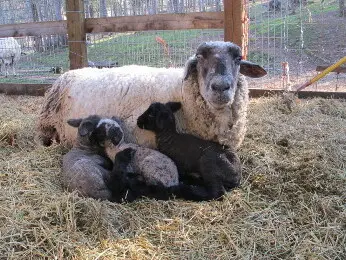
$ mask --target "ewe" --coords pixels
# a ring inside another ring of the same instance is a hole
[[[242,60],[240,48],[232,42],[205,42],[198,47],[196,54],[187,61],[185,68],[154,68],[134,65],[108,69],[86,68],[70,71],[60,76],[47,93],[41,112],[38,126],[39,134],[44,144],[50,145],[52,137],[71,144],[75,139],[75,129],[68,127],[66,119],[84,117],[90,114],[100,114],[109,117],[116,114],[125,123],[127,130],[125,141],[152,148],[156,147],[154,135],[149,132],[136,128],[136,120],[147,108],[152,102],[163,102],[174,101],[182,103],[183,108],[176,116],[179,131],[196,135],[204,139],[221,143],[233,148],[238,148],[244,138],[246,127],[246,118],[248,103],[248,86],[244,76],[255,77],[263,77],[267,72],[258,65]]]

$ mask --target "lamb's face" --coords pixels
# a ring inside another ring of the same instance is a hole
[[[230,42],[223,42],[209,42],[201,44],[198,48],[195,56],[193,57],[187,62],[185,79],[187,79],[192,72],[197,72],[200,93],[206,102],[212,107],[216,109],[221,109],[227,106],[233,102],[237,87],[239,72],[247,76],[254,77],[260,77],[266,74],[265,70],[259,66],[250,62],[242,61],[241,51],[240,47]]]
[[[123,141],[124,135],[122,128],[120,126],[116,120],[111,119],[107,118],[102,118],[98,123],[95,130],[95,135],[99,142],[104,144],[105,141],[109,140],[111,141],[113,145],[117,145]]]
[[[177,102],[169,102],[165,104],[157,102],[151,104],[147,110],[140,116],[138,117],[137,121],[137,125],[139,128],[149,130],[155,132],[159,132],[165,129],[171,128],[175,129],[175,125],[174,112],[178,111],[181,107],[181,103]]]
[[[122,129],[116,120],[108,118],[102,118],[97,115],[92,115],[86,118],[72,119],[68,120],[68,124],[74,127],[78,127],[78,135],[81,140],[87,141],[91,143],[103,146],[107,140],[111,141],[114,145],[118,145],[123,140],[124,134]]]

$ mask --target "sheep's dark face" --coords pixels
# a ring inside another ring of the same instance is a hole
[[[201,44],[198,48],[195,56],[189,59],[186,65],[185,79],[187,79],[191,73],[197,73],[200,93],[207,103],[216,109],[221,109],[233,102],[237,87],[238,77],[240,72],[247,76],[254,77],[260,77],[266,74],[265,70],[259,66],[242,60],[241,51],[240,47],[230,42],[223,42],[209,42]]]
[[[122,130],[120,126],[117,121],[112,119],[106,118],[102,118],[96,115],[93,115],[86,118],[72,119],[68,120],[68,124],[74,127],[78,127],[78,134],[81,138],[85,139],[94,144],[103,146],[107,140],[111,141],[114,145],[118,145],[123,139],[124,135]]]
[[[149,130],[154,132],[158,132],[169,129],[175,129],[175,125],[174,112],[178,111],[181,107],[181,103],[177,102],[169,102],[165,104],[160,103],[156,102],[157,103],[152,103],[149,107],[142,115],[138,117],[137,121],[137,125],[139,128]]]

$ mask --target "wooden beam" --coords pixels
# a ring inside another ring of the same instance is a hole
[[[341,73],[346,73],[346,67],[337,67],[337,68],[332,71],[332,72]],[[329,67],[331,66],[317,66],[316,69],[316,71],[323,71]]]
[[[22,95],[39,96],[43,96],[47,89],[48,90],[51,86],[51,84],[28,84],[4,83],[0,83],[0,93],[3,93],[7,95]]]
[[[244,0],[224,0],[224,40],[226,41],[230,41],[238,45],[244,50],[244,38],[243,40],[244,24],[243,22],[244,18]]]
[[[65,21],[53,21],[49,22],[40,22],[26,23],[12,24],[0,25],[0,37],[15,37],[32,36],[36,36],[56,34],[66,34],[67,32],[67,22]]]
[[[53,84],[27,84],[5,83],[0,83],[0,92],[9,95],[23,95],[40,96],[44,96],[44,94]],[[313,98],[317,97],[324,98],[329,98],[346,99],[346,92],[334,92],[312,91],[299,91],[298,94],[298,98]],[[256,98],[276,95],[280,95],[285,91],[278,89],[249,89],[249,96],[252,98]]]
[[[296,94],[298,98],[304,99],[309,98],[318,98],[316,97],[323,98],[346,99],[346,92],[335,92],[315,91],[301,91]],[[284,90],[276,89],[249,89],[249,94],[250,98],[266,97],[270,96],[281,95],[283,94]],[[290,92],[293,93],[295,92]]]
[[[210,12],[206,13],[198,12],[199,13],[177,14],[159,14],[153,15],[133,16],[98,18],[90,18],[86,19],[86,33],[112,32],[142,31],[153,30],[173,30],[196,29],[219,29],[223,28],[223,12]]]
[[[87,66],[87,60],[86,37],[85,28],[84,5],[84,0],[66,0],[66,7],[67,25],[68,39],[69,51],[70,69],[78,69]]]
[[[139,16],[107,17],[109,18],[89,18],[85,19],[85,28],[87,33],[115,32],[137,31],[154,30],[174,30],[197,29],[224,29],[224,16],[223,12],[212,12],[204,13],[198,12],[200,13],[176,14],[163,14]],[[0,25],[0,37],[10,37],[33,36],[37,36],[51,34],[67,34],[67,21],[57,21],[53,22],[46,22],[28,23],[4,25]]]

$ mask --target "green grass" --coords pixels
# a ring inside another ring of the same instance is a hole
[[[281,36],[281,33],[286,29],[290,33],[290,37],[294,38],[297,34],[299,35],[301,23],[302,25],[308,24],[309,15],[307,8],[311,11],[311,16],[338,10],[338,5],[334,0],[333,2],[335,3],[331,4],[330,3],[323,8],[319,2],[314,3],[306,6],[308,7],[306,8],[302,8],[301,14],[297,8],[297,14],[287,15],[285,20],[280,17],[272,17],[266,18],[263,14],[265,10],[262,5],[256,5],[251,8],[250,13],[253,12],[254,14],[253,18],[257,20],[264,20],[260,23],[250,25],[250,31],[256,31],[256,34],[266,36],[277,37]]]

